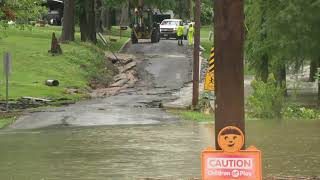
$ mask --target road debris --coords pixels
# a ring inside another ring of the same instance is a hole
[[[59,86],[59,84],[60,84],[58,80],[46,80],[45,83],[47,86]]]
[[[122,67],[120,65],[119,69],[121,73],[128,71],[135,67],[136,67],[137,63],[135,62],[131,62],[127,64]]]
[[[30,97],[22,97],[21,100],[24,101],[24,100],[34,102],[42,102],[46,103],[47,102],[51,102],[52,100],[42,98]]]

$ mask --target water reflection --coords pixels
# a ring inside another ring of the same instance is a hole
[[[214,144],[214,128],[212,124],[201,124],[189,122],[181,122],[172,124],[152,125],[124,126],[90,127],[86,128],[55,128],[32,131],[16,132],[0,132],[0,179],[24,180],[28,179],[37,180],[59,180],[63,179],[74,180],[93,180],[111,179],[115,180],[136,179],[147,177],[165,178],[190,177],[200,177],[200,151],[204,148]],[[247,125],[247,144],[252,144],[263,150],[264,174],[281,175],[319,175],[320,161],[320,122],[299,122],[249,121]]]

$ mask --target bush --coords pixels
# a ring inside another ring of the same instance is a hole
[[[284,96],[284,92],[285,92],[283,88],[278,87],[275,79],[273,75],[270,75],[266,84],[262,81],[260,81],[254,80],[251,84],[251,85],[253,89],[253,95],[249,96],[247,104],[249,116],[257,118],[280,118],[282,117],[282,113],[285,106]]]
[[[6,21],[1,21],[0,19],[0,40],[6,37],[7,35],[6,30],[8,27],[8,25]]]
[[[198,104],[196,108],[198,110],[201,112],[208,113],[206,114],[210,113],[211,109],[212,109],[210,103],[214,98],[214,97],[213,93],[206,91],[207,92],[203,92],[200,97]]]
[[[313,120],[320,119],[320,112],[316,110],[303,107],[295,105],[290,105],[292,106],[287,107],[284,112],[284,117],[290,119],[304,119]]]

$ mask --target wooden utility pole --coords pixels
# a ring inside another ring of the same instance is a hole
[[[245,134],[244,107],[244,92],[243,55],[244,33],[244,0],[214,0],[214,30],[215,36],[214,40],[216,61],[215,80],[216,87],[215,116],[215,137],[217,137],[220,130],[227,126],[235,126],[241,129]],[[216,139],[216,148],[220,149],[218,144]]]
[[[201,12],[200,5],[201,1],[199,0],[195,0],[195,31],[194,42],[193,67],[193,93],[192,104],[194,108],[198,103],[199,95],[199,53],[200,47],[199,49],[200,43],[200,18]]]

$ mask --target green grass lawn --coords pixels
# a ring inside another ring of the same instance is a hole
[[[4,128],[13,122],[15,119],[14,117],[9,117],[7,118],[0,118],[0,129]]]
[[[200,38],[201,46],[206,49],[205,50],[202,55],[205,59],[208,59],[210,55],[210,51],[212,47],[213,43],[214,42],[209,41],[209,36],[210,32],[213,27],[211,26],[202,26],[201,29],[201,40]]]
[[[63,55],[57,56],[53,56],[47,52],[50,48],[52,32],[56,32],[57,37],[59,37],[61,33],[59,27],[47,27],[43,28],[37,27],[31,29],[19,30],[15,28],[9,28],[7,31],[7,37],[0,40],[0,49],[2,50],[1,54],[7,51],[12,54],[12,73],[10,77],[10,98],[15,99],[24,96],[28,96],[48,98],[57,98],[66,97],[72,99],[77,99],[82,97],[84,95],[69,95],[64,93],[65,88],[73,87],[74,88],[86,88],[88,85],[88,78],[91,71],[82,67],[91,67],[93,62],[99,60],[103,61],[103,51],[98,51],[98,48],[88,43],[80,43],[79,40],[80,35],[77,31],[76,36],[76,42],[61,45],[63,51]],[[48,79],[56,79],[60,81],[60,87],[49,87],[44,85],[44,81]],[[111,49],[117,51],[128,38],[122,38],[122,39],[112,43]],[[4,98],[5,91],[3,81],[1,81],[0,92],[0,99]],[[2,63],[0,63],[0,72],[3,76],[3,72]]]
[[[124,37],[120,38],[119,36],[109,35],[105,35],[105,38],[108,42],[109,44],[110,42],[110,46],[106,49],[114,52],[118,52],[123,45],[127,42],[129,38],[128,37]],[[114,42],[110,40],[112,40],[117,40]]]
[[[194,111],[190,111],[184,110],[186,111],[174,110],[168,110],[168,112],[178,115],[182,120],[189,120],[199,122],[213,122],[213,115],[203,114],[205,113]]]
[[[120,36],[120,26],[112,26],[111,30],[105,30],[108,35],[116,36]],[[127,30],[122,30],[121,33],[121,37],[125,39],[130,38],[131,36],[131,31],[129,27],[128,28]]]

